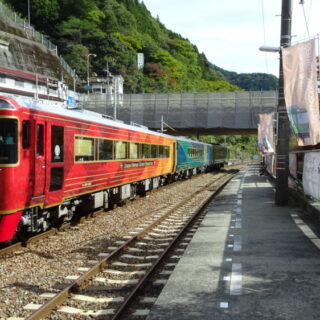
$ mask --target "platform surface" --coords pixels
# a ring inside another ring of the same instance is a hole
[[[250,165],[246,170],[239,173],[208,208],[208,213],[193,238],[183,256],[178,263],[159,297],[149,313],[148,320],[178,319],[242,319],[249,320],[272,319],[320,319],[320,240],[297,215],[299,209],[288,207],[277,207],[274,203],[274,189],[265,176],[259,176],[259,169],[257,165]]]

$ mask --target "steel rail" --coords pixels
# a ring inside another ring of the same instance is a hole
[[[73,221],[67,222],[66,222],[59,227],[55,227],[50,229],[50,230],[37,234],[26,239],[25,241],[17,242],[13,244],[6,247],[0,249],[0,257],[9,253],[11,253],[19,250],[28,247],[28,245],[35,243],[41,240],[57,234],[59,231],[64,230],[70,229],[75,225],[72,223],[76,222],[76,225],[80,224],[84,222],[95,218],[103,214],[104,213],[101,209],[100,211],[92,212],[85,216],[77,217]]]
[[[78,292],[88,286],[88,282],[98,273],[102,271],[105,267],[111,263],[111,260],[117,258],[128,246],[128,245],[140,240],[151,229],[183,205],[192,199],[194,195],[206,189],[213,184],[212,182],[205,185],[202,189],[197,191],[183,200],[158,219],[152,223],[143,230],[129,239],[115,250],[105,257],[88,271],[81,276],[44,304],[24,320],[35,320],[42,319],[49,315],[55,309],[64,302],[73,294]],[[235,174],[234,172],[217,190],[221,190],[223,186],[231,180]],[[130,294],[128,302],[129,303],[134,295],[138,290],[138,286],[137,284],[133,290],[134,294]],[[204,202],[206,204],[216,195],[217,191],[216,191]],[[147,277],[143,277],[139,283],[145,283]],[[119,316],[125,307],[124,303],[120,307],[121,309]],[[217,181],[214,182],[216,185]]]
[[[24,241],[16,242],[11,245],[5,246],[7,247],[0,248],[0,257],[9,253],[14,252],[27,247],[31,244],[55,234],[62,230],[68,230],[66,229],[74,227],[74,222],[76,222],[76,225],[80,224],[86,221],[89,221],[96,218],[105,213],[105,211],[101,210],[91,212],[87,215],[78,217],[74,217],[74,220],[66,222],[57,228],[51,228],[50,230],[31,236]],[[151,194],[157,191],[160,188],[147,191]],[[165,187],[170,188],[176,186],[172,184]],[[125,203],[131,201],[127,199],[122,201]],[[143,196],[137,195],[136,199],[137,197],[143,199]],[[176,183],[180,183],[184,181],[176,181]]]
[[[116,314],[112,318],[112,320],[116,320],[119,319],[135,297],[143,287],[151,276],[155,271],[168,253],[190,226],[198,216],[206,207],[212,200],[223,188],[233,177],[233,175],[225,180],[223,184],[219,186],[216,190],[212,190],[213,192],[201,205],[189,219],[184,226],[170,243],[166,249],[162,253],[152,266],[150,267],[146,273],[137,284],[133,289],[129,295],[117,310]]]
[[[54,228],[42,233],[29,238],[27,240],[20,242],[15,243],[7,247],[0,249],[0,257],[9,253],[11,253],[27,247],[30,244],[37,242],[42,239],[44,239],[52,235],[54,235],[58,233],[58,229]]]

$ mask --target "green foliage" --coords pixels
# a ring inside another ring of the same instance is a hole
[[[89,10],[87,17],[88,20],[98,25],[100,25],[103,19],[106,17],[104,13],[101,11],[97,9],[95,9],[90,11]]]
[[[228,136],[201,136],[199,141],[227,146],[230,149],[232,158],[241,158],[245,160],[249,160],[253,158],[251,156],[259,154],[259,149],[257,143],[258,139],[257,135],[232,135]]]
[[[127,46],[128,49],[133,51],[134,50],[138,50],[142,49],[142,46],[139,40],[131,36],[127,36],[122,34],[118,32],[114,32],[116,33],[112,33],[112,36],[116,37],[120,42]]]
[[[97,53],[97,58],[91,60],[91,70],[100,75],[108,67],[113,74],[120,73],[124,78],[125,92],[181,92],[214,91],[235,91],[240,89],[226,81],[223,75],[219,76],[204,54],[199,54],[197,47],[176,33],[168,29],[160,22],[159,18],[153,18],[143,2],[138,0],[32,0],[31,20],[35,27],[46,34],[51,40],[59,46],[59,51],[78,74],[85,78],[86,74],[86,57],[88,53]],[[27,1],[15,0],[3,0],[9,3],[25,17],[27,14]],[[137,52],[143,53],[145,57],[145,66],[143,70],[137,70]]]
[[[87,18],[89,13],[93,10],[97,9],[97,6],[94,0],[64,0],[63,1],[59,1],[60,9],[60,21],[64,21],[68,19],[71,15],[80,19],[84,19]]]
[[[45,26],[49,24],[49,25],[53,24],[57,22],[59,17],[59,5],[57,0],[33,0],[32,3],[32,11],[33,15],[37,22],[37,24],[39,24],[41,29],[44,29]]]
[[[272,90],[277,90],[278,86],[278,78],[271,74],[259,73],[243,73],[239,74],[234,72],[227,71],[214,65],[211,65],[214,70],[227,81],[247,91],[256,91],[265,90],[263,91]]]
[[[38,30],[41,31],[54,32],[54,25],[59,21],[60,11],[59,0],[32,0],[32,5],[30,6],[30,10],[31,24],[36,25]],[[10,7],[19,12],[23,17],[28,18],[28,1],[14,0],[6,0],[2,1]]]
[[[220,92],[237,91],[241,91],[238,86],[233,85],[226,81],[218,80],[220,81],[205,81],[204,79],[203,84],[203,90],[201,91],[216,92]]]
[[[72,43],[77,44],[77,43],[82,44],[85,42],[90,42],[96,39],[100,39],[105,38],[106,34],[98,28],[94,22],[84,19],[82,20],[71,15],[68,20],[61,23],[58,28],[59,33],[61,37],[69,39]]]
[[[89,52],[87,47],[84,46],[80,44],[79,44],[72,46],[70,53],[68,53],[65,57],[69,62],[70,60],[70,66],[75,69],[77,69],[78,75],[85,79],[86,75],[86,66],[87,56]]]

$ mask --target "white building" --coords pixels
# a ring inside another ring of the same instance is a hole
[[[106,97],[105,101],[109,105],[113,105],[115,104],[119,106],[123,106],[123,88],[124,80],[121,75],[113,75],[109,74],[109,76],[103,77],[90,77],[89,82],[90,80],[90,89],[88,93],[88,101],[93,100],[89,98],[92,95],[105,95]]]
[[[56,79],[50,78],[36,73],[32,73],[1,67],[0,68],[0,95],[8,96],[13,98],[17,97],[53,105],[65,107],[68,104],[69,96],[73,96],[74,100],[80,100],[76,93],[69,89],[66,84]]]

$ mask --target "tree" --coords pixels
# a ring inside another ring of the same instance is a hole
[[[199,54],[197,47],[173,31],[167,29],[163,23],[158,19],[153,18],[143,2],[138,0],[32,0],[32,14],[35,18],[34,25],[59,46],[59,53],[64,55],[68,63],[77,70],[79,74],[85,77],[85,68],[86,56],[89,52],[97,54],[97,58],[92,61],[92,70],[99,73],[106,69],[108,62],[109,70],[114,74],[122,74],[125,80],[125,92],[164,92],[229,91],[240,90],[236,86],[229,84],[221,73],[215,71],[212,64],[208,61],[204,54]],[[25,16],[27,15],[26,1],[16,0],[3,0],[12,5]],[[137,68],[137,52],[145,54],[145,67],[141,72]]]
[[[70,53],[65,56],[65,57],[69,62],[70,60],[70,65],[74,70],[75,68],[76,72],[80,77],[84,78],[86,77],[87,61],[87,56],[89,52],[88,48],[80,44],[77,44],[72,46]]]
[[[74,16],[70,16],[67,21],[62,22],[59,26],[59,33],[61,37],[66,37],[70,39],[74,43],[82,44],[84,40],[88,41],[92,41],[95,39],[103,39],[106,35],[94,22],[84,19],[80,19]]]

